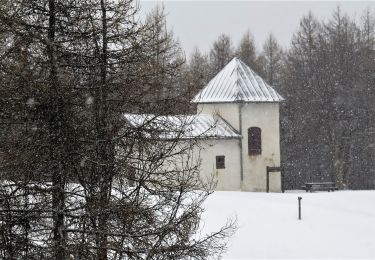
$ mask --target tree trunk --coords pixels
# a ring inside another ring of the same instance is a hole
[[[55,0],[49,0],[49,17],[48,40],[47,50],[49,61],[49,68],[50,72],[49,77],[49,98],[48,96],[49,115],[48,119],[50,135],[50,146],[52,178],[52,200],[53,222],[53,254],[56,260],[64,260],[65,258],[64,216],[64,206],[65,200],[64,191],[65,187],[64,180],[63,158],[62,154],[63,150],[62,143],[63,142],[62,133],[63,122],[62,121],[63,115],[62,109],[63,103],[61,98],[58,94],[58,85],[57,69],[55,53],[55,23],[56,19],[55,4]]]
[[[99,233],[98,238],[98,249],[97,256],[98,260],[106,260],[108,257],[107,243],[108,237],[107,233],[108,217],[109,219],[107,207],[109,202],[111,175],[110,158],[109,154],[110,150],[110,140],[108,126],[107,122],[108,118],[107,95],[108,92],[107,87],[107,43],[107,28],[106,5],[104,0],[100,0],[102,16],[102,47],[100,61],[100,86],[98,89],[96,107],[97,137],[99,141],[98,144],[98,158],[100,163],[99,167],[100,195],[98,225],[98,229]]]

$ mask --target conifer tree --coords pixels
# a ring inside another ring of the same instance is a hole
[[[243,36],[239,44],[236,54],[239,58],[257,73],[262,73],[260,64],[258,64],[257,59],[257,54],[254,39],[249,30],[243,35]]]
[[[274,86],[280,85],[280,81],[283,59],[283,52],[280,46],[277,42],[274,36],[271,33],[266,40],[263,46],[263,50],[261,54],[258,58],[258,63],[262,64],[263,69],[263,73],[265,77],[266,82],[271,85]]]
[[[211,77],[215,76],[233,57],[234,56],[234,52],[231,39],[228,35],[223,34],[218,37],[218,38],[213,44],[209,54],[210,66],[211,73],[210,74]]]
[[[4,1],[0,8],[1,46],[0,74],[5,77],[1,83],[1,121],[6,127],[0,137],[4,144],[0,149],[2,168],[7,172],[2,176],[0,213],[1,223],[0,254],[3,259],[64,259],[68,258],[89,259],[184,259],[188,258],[205,259],[212,256],[220,256],[225,244],[225,239],[234,229],[230,223],[214,234],[197,237],[204,200],[212,191],[212,186],[202,184],[198,178],[199,160],[192,156],[195,140],[182,142],[180,134],[167,142],[157,134],[164,124],[182,135],[186,122],[172,126],[166,117],[159,117],[160,112],[173,107],[173,98],[150,101],[149,97],[157,96],[170,80],[163,81],[176,73],[170,59],[159,59],[162,55],[173,52],[173,44],[165,46],[162,52],[153,52],[162,35],[155,33],[153,24],[136,22],[137,7],[133,1],[23,1]],[[131,126],[123,113],[145,111],[151,102],[156,112],[139,126]],[[174,162],[176,157],[185,158],[183,166]],[[145,88],[144,82],[153,82],[152,89]],[[148,62],[157,60],[149,67],[144,67]]]

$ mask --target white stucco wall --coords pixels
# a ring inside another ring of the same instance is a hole
[[[205,140],[201,142],[202,148],[200,152],[201,158],[201,175],[203,179],[213,176],[217,182],[216,190],[241,190],[240,167],[240,160],[239,139],[229,139],[225,140],[221,139],[214,140]],[[216,156],[225,156],[225,169],[216,169]]]
[[[234,128],[238,131],[240,130],[239,127],[239,109],[240,107],[238,103],[217,103],[215,104],[198,104],[197,107],[197,113],[200,114],[210,114],[214,115],[218,114],[219,115],[224,119]]]
[[[266,191],[266,166],[272,166],[276,167],[280,166],[280,140],[279,117],[279,103],[223,103],[219,104],[199,104],[197,112],[207,114],[218,114],[242,134],[243,181],[238,189],[237,186],[240,179],[240,158],[235,158],[240,155],[240,147],[237,141],[237,145],[228,145],[229,141],[218,140],[215,145],[207,149],[207,152],[201,153],[202,162],[203,166],[202,170],[206,172],[211,168],[212,169],[215,162],[215,156],[222,152],[226,154],[231,161],[236,162],[230,169],[218,170],[216,174],[221,182],[219,181],[218,189],[223,190],[265,191]],[[248,128],[257,127],[261,128],[262,134],[262,154],[253,156],[248,156]],[[281,173],[270,173],[270,191],[277,192],[281,192]],[[242,124],[241,130],[239,125]],[[225,172],[232,171],[228,174]],[[235,180],[230,178],[236,178]]]
[[[176,146],[170,154],[176,154],[167,160],[163,161],[162,170],[173,170],[182,171],[187,163],[191,166],[199,165],[200,171],[199,175],[201,180],[207,182],[212,180],[216,182],[216,190],[236,191],[241,190],[240,161],[240,152],[239,145],[241,141],[240,139],[204,139],[198,141],[197,145],[192,146],[193,149],[185,149],[190,145],[185,141],[178,142]],[[225,156],[225,169],[216,169],[216,156]]]
[[[280,141],[279,118],[279,103],[247,103],[242,105],[242,127],[241,131],[243,136],[243,161],[244,181],[243,179],[242,189],[248,191],[266,191],[266,166],[280,166]],[[261,128],[262,144],[262,152],[260,155],[250,156],[248,154],[248,137],[247,133],[249,127],[257,127]],[[281,177],[280,173],[270,173],[270,191],[278,192],[281,191]]]
[[[218,181],[216,190],[266,191],[266,166],[276,167],[280,166],[280,140],[279,117],[279,103],[223,103],[221,104],[198,104],[198,113],[207,114],[218,114],[241,134],[243,138],[235,139],[213,139],[199,140],[199,145],[192,150],[186,150],[189,152],[170,157],[170,160],[166,160],[163,166],[167,169],[183,168],[191,159],[193,163],[200,159],[200,172],[199,174],[202,179],[210,179],[212,176]],[[253,156],[248,155],[248,129],[251,127],[257,127],[261,128],[262,143],[262,154]],[[277,192],[281,192],[281,178],[280,173],[270,173],[270,191]],[[225,169],[216,169],[216,156],[225,156]],[[178,150],[188,144],[187,140],[181,142],[174,148]],[[242,157],[243,174],[243,178],[241,182],[241,159]]]

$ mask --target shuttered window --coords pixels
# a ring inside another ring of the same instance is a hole
[[[216,169],[224,169],[225,167],[225,156],[216,156]]]
[[[252,127],[248,129],[248,154],[251,155],[257,155],[261,154],[261,129],[257,127]]]

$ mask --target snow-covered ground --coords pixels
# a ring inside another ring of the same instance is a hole
[[[214,230],[227,221],[227,217],[236,216],[239,228],[230,242],[229,248],[223,259],[281,258],[286,259],[316,258],[321,259],[356,259],[360,258],[375,259],[375,191],[338,191],[336,192],[323,192],[307,193],[303,192],[275,193],[229,192],[215,192],[206,202],[206,211],[203,217],[205,222],[204,231]],[[298,196],[302,196],[302,220],[298,220]]]

